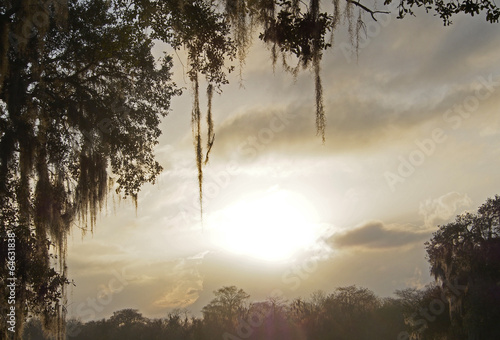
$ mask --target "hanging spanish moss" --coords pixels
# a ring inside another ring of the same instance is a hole
[[[333,47],[334,41],[334,32],[336,31],[337,27],[340,22],[341,13],[340,4],[340,0],[333,0],[332,2],[334,7],[333,12],[331,23],[330,43]]]
[[[363,19],[363,12],[360,10],[358,10],[358,16],[356,24],[356,35],[354,43],[355,48],[356,52],[356,56],[358,59],[359,55],[359,44],[361,31],[365,31],[364,32],[366,35],[366,30],[365,25]]]
[[[221,85],[229,83],[225,74],[234,71],[234,66],[226,67],[227,60],[239,59],[241,72],[251,39],[251,31],[252,21],[248,19],[246,0],[230,1],[221,0],[224,6],[224,13],[220,12],[214,2],[196,1],[192,2],[186,1],[168,2],[162,3],[166,10],[176,13],[176,16],[170,16],[166,19],[169,28],[175,31],[175,35],[167,40],[177,49],[184,48],[187,52],[188,66],[187,73],[192,86],[193,100],[191,115],[193,142],[195,150],[198,181],[200,212],[202,217],[203,207],[203,166],[209,162],[211,151],[215,141],[212,106],[213,92],[221,92]],[[204,77],[207,83],[207,130],[206,154],[203,156],[203,150],[200,103],[200,76]],[[234,40],[230,39],[231,23],[233,24],[233,30]],[[165,23],[164,18],[159,18],[158,23]]]
[[[59,287],[59,291],[62,301],[57,300],[53,306],[53,309],[47,308],[40,313],[42,323],[45,329],[50,330],[54,333],[57,339],[63,339],[65,335],[65,312],[66,296],[65,292],[67,269],[66,261],[67,245],[67,235],[70,229],[70,224],[74,215],[75,207],[67,197],[68,188],[64,186],[65,170],[61,167],[48,165],[46,145],[47,131],[47,125],[42,123],[39,128],[37,139],[38,143],[36,171],[37,177],[34,199],[35,205],[34,223],[38,242],[37,250],[39,258],[43,263],[43,267],[50,268],[53,264],[50,260],[49,248],[46,244],[46,240],[50,239],[57,255],[55,260],[59,274],[54,283]],[[51,280],[47,276],[47,285]],[[47,119],[41,121],[47,123]]]
[[[45,329],[56,340],[65,340],[65,324],[67,272],[66,256],[68,235],[71,225],[93,232],[97,219],[113,183],[107,179],[110,172],[116,175],[116,190],[137,202],[137,193],[144,182],[153,182],[162,169],[154,157],[153,148],[158,143],[160,118],[168,113],[171,97],[181,93],[171,81],[171,58],[165,57],[161,65],[156,65],[151,53],[152,43],[148,36],[127,18],[120,17],[113,7],[117,2],[95,1],[71,1],[51,0],[47,1],[24,0],[8,2],[3,8],[0,37],[0,218],[1,249],[5,246],[4,234],[14,232],[16,241],[16,322],[14,335],[8,330],[6,322],[0,325],[0,338],[22,339],[23,322],[29,316],[39,316]],[[0,272],[3,279],[6,275],[7,266],[1,265]],[[0,299],[0,308],[8,306],[5,296]],[[0,280],[0,288],[4,289],[6,280]]]
[[[264,4],[261,10],[260,21],[263,23],[264,33],[259,36],[266,42],[271,44],[270,51],[271,49],[271,60],[274,73],[279,54],[278,45],[276,34],[277,34],[276,19],[276,6],[274,1],[267,0],[269,1],[263,1]]]
[[[63,340],[65,320],[63,307],[52,296],[64,296],[64,290],[66,270],[66,234],[68,230],[68,218],[60,214],[65,200],[63,178],[66,176],[62,168],[48,167],[48,157],[46,148],[47,132],[50,122],[40,112],[36,102],[29,99],[25,89],[28,80],[23,77],[29,67],[31,80],[39,82],[42,74],[39,54],[45,43],[43,37],[47,34],[49,27],[49,15],[55,19],[55,24],[61,26],[67,18],[67,4],[63,1],[16,1],[9,5],[9,11],[21,17],[31,17],[38,13],[47,13],[47,19],[37,21],[36,27],[33,20],[9,22],[8,17],[2,18],[0,42],[0,88],[2,107],[1,111],[2,121],[0,137],[1,162],[0,177],[0,228],[3,234],[8,230],[14,231],[16,240],[16,259],[18,271],[16,273],[16,306],[17,320],[14,333],[6,331],[5,324],[0,326],[1,334],[14,339],[21,339],[23,325],[27,315],[29,303],[33,301],[41,301],[44,306],[37,310],[44,320],[47,329],[56,330],[56,340]],[[58,272],[51,272],[53,265],[50,261],[50,244],[52,244],[57,258]],[[29,268],[37,268],[37,273],[27,273]]]
[[[316,125],[317,135],[321,137],[324,144],[325,140],[325,131],[326,121],[323,103],[323,92],[320,72],[322,71],[320,65],[322,56],[321,43],[321,29],[318,24],[319,16],[319,0],[311,0],[310,7],[312,19],[315,26],[313,36],[312,59],[315,81],[315,90],[316,112]]]
[[[363,27],[363,23],[361,20],[361,12],[362,11],[358,10],[358,15],[356,21],[354,18],[355,14],[354,13],[354,6],[355,2],[351,1],[347,1],[345,6],[344,13],[344,22],[347,21],[348,33],[351,45],[354,46],[354,50],[356,55],[356,59],[358,58],[359,46],[359,39],[361,30]]]
[[[196,161],[198,177],[199,194],[200,212],[201,217],[203,213],[203,151],[201,133],[201,115],[199,97],[199,84],[198,75],[199,74],[195,73],[191,80],[193,87],[193,105],[191,118],[193,139],[195,149],[196,157]]]
[[[234,40],[236,45],[239,64],[239,73],[240,81],[243,81],[243,70],[247,53],[252,41],[252,37],[254,21],[253,16],[248,16],[247,0],[226,0],[225,7],[225,13],[232,24]]]
[[[201,124],[201,113],[199,95],[199,78],[197,74],[192,77],[193,93],[193,105],[191,119],[193,139],[195,149],[199,191],[198,193],[200,206],[200,216],[203,217],[203,165],[206,165],[209,161],[210,152],[214,143],[215,139],[214,127],[212,113],[212,101],[214,89],[213,84],[208,84],[207,89],[207,146],[206,144],[207,149],[204,160],[203,157],[203,149],[202,142],[203,144]]]
[[[80,167],[80,174],[76,188],[76,209],[78,213],[79,220],[84,224],[84,230],[89,226],[92,233],[97,220],[97,216],[102,209],[106,197],[108,192],[108,184],[107,161],[102,154],[96,153],[89,150],[82,150],[79,161]]]
[[[213,93],[214,89],[212,84],[208,84],[207,89],[207,125],[208,129],[207,144],[207,150],[204,163],[206,165],[209,161],[209,155],[215,140],[214,126],[212,114],[212,103]]]
[[[321,137],[323,143],[325,143],[325,138],[326,118],[324,110],[323,101],[323,90],[322,86],[321,75],[320,61],[321,56],[314,55],[313,59],[313,63],[315,80],[315,88],[316,110],[316,123],[317,135]]]
[[[323,101],[323,92],[321,76],[321,63],[323,50],[331,46],[323,40],[326,31],[336,27],[339,15],[339,0],[334,0],[334,6],[335,12],[333,20],[320,11],[320,0],[311,0],[308,6],[301,6],[301,1],[290,1],[281,6],[279,14],[275,14],[275,2],[271,1],[261,17],[264,31],[259,38],[270,45],[272,63],[274,68],[279,54],[281,55],[282,64],[285,71],[290,72],[296,79],[300,67],[310,69],[314,75],[316,128],[317,134],[325,143],[325,136],[326,118]],[[297,57],[297,65],[290,66],[288,60],[289,55]]]

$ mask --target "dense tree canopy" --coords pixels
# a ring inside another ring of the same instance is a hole
[[[202,206],[203,166],[215,141],[211,101],[214,92],[221,92],[235,61],[242,67],[254,32],[268,45],[273,65],[281,60],[286,70],[296,74],[302,67],[313,71],[316,102],[316,126],[318,135],[324,140],[325,116],[322,98],[321,59],[325,50],[332,47],[333,34],[344,17],[354,40],[364,30],[363,13],[369,13],[372,21],[384,12],[359,1],[281,0],[38,0],[7,0],[0,3],[0,222],[2,249],[8,249],[8,233],[16,236],[16,270],[8,271],[6,252],[2,252],[1,288],[6,289],[9,275],[17,278],[15,306],[18,314],[16,328],[20,331],[25,314],[33,313],[42,315],[43,324],[63,337],[63,321],[64,287],[67,283],[65,264],[65,240],[71,225],[78,220],[92,230],[97,214],[112,186],[121,194],[135,198],[142,184],[153,181],[162,169],[153,156],[153,148],[161,132],[158,127],[161,118],[168,113],[171,97],[181,93],[170,80],[171,57],[167,56],[156,62],[150,52],[155,38],[177,49],[186,49],[189,62],[186,72],[192,84],[193,99],[192,124],[198,171],[200,202]],[[498,22],[500,11],[491,0],[469,1],[399,0],[400,17],[410,14],[415,6],[437,13],[447,25],[456,13],[476,14],[485,13],[487,22]],[[208,97],[207,120],[208,132],[204,143],[201,129],[200,86],[204,80]],[[9,302],[2,296],[1,309],[9,308]],[[7,324],[3,321],[0,332],[7,337]]]
[[[479,209],[477,214],[468,213],[458,216],[454,222],[442,226],[434,233],[433,237],[426,245],[432,273],[438,281],[449,303],[450,317],[454,327],[456,338],[469,338],[491,339],[500,337],[500,330],[498,326],[500,298],[500,195],[488,200]]]
[[[25,313],[43,313],[46,327],[57,328],[51,323],[61,318],[65,279],[65,254],[66,235],[75,219],[79,219],[82,228],[92,227],[110,186],[108,170],[115,175],[116,191],[135,198],[141,185],[153,179],[162,170],[152,153],[160,132],[158,127],[161,117],[167,114],[172,95],[179,93],[170,80],[171,57],[166,57],[158,65],[151,54],[152,40],[132,20],[128,20],[124,9],[115,8],[108,1],[69,1],[65,7],[61,2],[16,2],[3,9],[4,13],[12,10],[7,31],[2,31],[2,37],[7,40],[2,61],[2,79],[0,90],[0,194],[2,242],[2,264],[5,264],[6,231],[14,232],[16,242],[16,302],[18,335]],[[8,274],[6,266],[2,265],[1,286],[4,291]],[[8,308],[6,298],[2,296],[1,308]],[[58,270],[53,269],[55,262],[51,254],[58,258]],[[7,335],[4,321],[1,326],[2,334]],[[13,11],[18,3],[26,7]],[[33,16],[31,26],[27,27],[30,16]]]

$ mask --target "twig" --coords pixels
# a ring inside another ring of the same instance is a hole
[[[373,20],[377,21],[375,14],[379,13],[386,14],[390,14],[390,12],[386,11],[379,11],[370,9],[364,5],[357,1],[351,0],[345,0],[349,3],[351,3],[359,7],[369,13],[373,19]]]

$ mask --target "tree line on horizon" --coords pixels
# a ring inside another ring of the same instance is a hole
[[[161,339],[191,340],[212,339],[230,340],[243,339],[288,339],[397,339],[400,334],[408,334],[404,319],[405,313],[410,314],[420,304],[425,304],[423,297],[431,296],[436,286],[430,286],[422,290],[412,288],[396,292],[396,298],[380,298],[368,289],[355,286],[339,287],[329,294],[317,290],[307,299],[298,298],[291,301],[270,297],[264,301],[249,302],[249,295],[235,286],[225,286],[214,292],[215,298],[202,309],[203,317],[192,316],[185,310],[174,310],[162,318],[147,318],[135,309],[125,309],[114,312],[110,318],[83,323],[75,319],[68,319],[67,324],[67,339],[79,340],[88,339],[152,340]],[[23,340],[51,340],[43,334],[42,325],[38,319],[31,319],[26,323]],[[446,312],[439,318],[446,319]]]
[[[174,310],[163,318],[151,319],[144,317],[137,309],[125,309],[114,312],[110,318],[83,323],[77,319],[67,320],[67,340],[103,339],[138,340],[200,340],[211,339],[234,340],[323,340],[405,339],[432,340],[489,340],[500,339],[500,228],[500,195],[485,201],[476,214],[468,212],[457,216],[454,222],[441,226],[425,244],[431,273],[437,280],[421,289],[411,288],[396,290],[393,297],[380,298],[368,289],[354,285],[336,288],[330,293],[316,291],[307,299],[298,298],[288,301],[280,297],[269,297],[263,301],[249,301],[250,297],[244,290],[234,286],[226,286],[214,291],[214,297],[202,310],[203,317],[194,317],[184,310]],[[34,318],[27,321],[24,331],[23,340],[48,340],[53,338],[43,335],[41,322]]]

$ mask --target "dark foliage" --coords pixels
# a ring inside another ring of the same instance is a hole
[[[457,332],[456,337],[462,339],[494,339],[500,337],[500,328],[497,323],[500,317],[500,195],[488,200],[478,210],[477,214],[468,213],[457,216],[454,222],[441,226],[433,235],[432,239],[426,243],[428,256],[431,267],[431,272],[440,284],[444,295],[450,306],[450,316],[453,327]],[[457,294],[450,286],[462,288],[462,294]]]
[[[16,277],[15,302],[17,320],[15,338],[19,338],[23,319],[29,314],[39,315],[45,328],[53,330],[61,339],[64,335],[64,290],[67,283],[65,258],[67,233],[76,221],[82,230],[91,229],[109,190],[115,182],[118,194],[135,198],[142,184],[153,181],[162,169],[152,153],[160,133],[159,120],[168,113],[171,97],[180,93],[170,79],[171,58],[166,56],[158,66],[151,53],[152,41],[133,19],[127,20],[124,10],[115,8],[112,2],[98,0],[72,1],[35,1],[1,2],[4,24],[1,33],[2,42],[0,94],[0,239],[1,248],[0,289],[5,292],[8,277]],[[11,275],[6,265],[7,232],[15,234],[15,269]],[[6,294],[1,294],[0,303],[3,318],[9,305]],[[2,319],[0,334],[7,338],[7,323]]]

